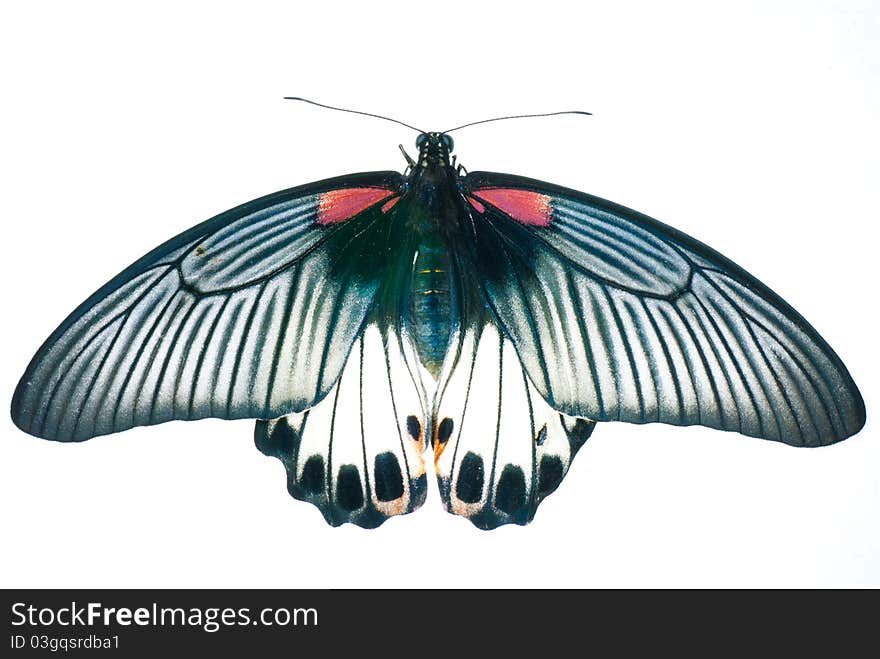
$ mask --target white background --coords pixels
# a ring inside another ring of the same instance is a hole
[[[859,435],[830,448],[805,450],[705,429],[601,424],[579,455],[561,489],[543,504],[531,526],[484,532],[442,510],[435,490],[417,514],[391,520],[378,530],[328,527],[316,509],[287,496],[282,465],[253,448],[251,421],[174,423],[72,445],[40,441],[18,431],[4,413],[0,428],[0,586],[192,587],[699,586],[880,586],[880,438],[872,415],[880,398],[877,338],[880,22],[875,0],[840,2],[446,2],[438,3],[143,3],[55,2],[5,3],[0,18],[0,149],[3,309],[0,399],[7,401],[34,350],[71,309],[102,283],[160,241],[231,206],[278,189],[348,172],[404,168],[396,144],[412,145],[415,134],[393,124],[282,101],[287,94],[389,114],[433,131],[500,114],[584,108],[596,116],[521,120],[468,129],[455,135],[458,156],[467,167],[528,175],[606,197],[656,217],[718,248],[781,294],[817,328],[845,361],[867,402],[869,423]]]

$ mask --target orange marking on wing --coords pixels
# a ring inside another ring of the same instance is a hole
[[[502,188],[491,188],[472,191],[473,195],[506,213],[516,220],[524,224],[536,226],[549,226],[552,214],[551,200],[549,196],[526,190]]]
[[[331,190],[320,194],[318,202],[317,223],[323,225],[338,223],[349,219],[395,193],[390,190],[379,188],[342,188],[344,189]]]
[[[397,499],[386,502],[381,501],[374,497],[374,504],[379,512],[389,517],[406,513],[409,500],[408,486],[406,492]]]

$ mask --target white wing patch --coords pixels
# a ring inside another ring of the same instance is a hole
[[[444,505],[449,512],[467,517],[479,528],[490,529],[506,523],[526,524],[532,519],[540,502],[558,487],[577,451],[591,434],[595,425],[593,421],[564,415],[550,408],[529,381],[511,342],[489,323],[481,330],[467,328],[462,339],[458,359],[436,410],[433,442],[436,472]]]
[[[354,345],[340,378],[325,398],[306,412],[256,422],[255,437],[257,446],[264,454],[279,458],[287,469],[289,493],[294,497],[315,504],[332,526],[350,522],[366,528],[376,527],[392,516],[412,512],[424,503],[427,487],[424,460],[426,417],[423,404],[404,358],[399,338],[393,331],[381,332],[377,325],[371,323]]]

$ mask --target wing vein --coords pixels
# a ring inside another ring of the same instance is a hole
[[[682,324],[687,332],[696,351],[704,370],[705,376],[710,388],[714,402],[719,414],[719,422],[722,415],[723,407],[713,374],[706,355],[694,330],[687,318],[683,314],[677,303],[670,305],[680,319]],[[700,418],[700,422],[704,423],[706,413],[710,408],[703,404],[704,394],[703,387],[698,386],[697,378],[692,373],[698,404],[698,411]]]
[[[148,417],[151,424],[155,418],[156,405],[158,401],[162,386],[171,358],[184,327],[192,314],[198,305],[197,303],[192,303],[184,313],[179,325],[175,331],[164,359],[152,397]],[[173,406],[174,392],[171,393],[172,411],[173,416]],[[178,368],[178,377],[180,372]],[[174,390],[176,392],[176,384]],[[132,367],[135,367],[133,362]]]
[[[494,505],[495,496],[495,479],[498,449],[501,425],[503,394],[503,383],[504,373],[503,364],[504,342],[503,336],[499,332],[498,337],[498,366],[499,370],[498,381],[498,402],[496,412],[496,433],[492,456],[492,462],[489,478],[487,482],[487,486],[486,507]]]
[[[277,340],[275,344],[268,377],[268,381],[264,406],[267,419],[270,415],[271,405],[274,385],[276,380],[279,367],[280,354],[287,338],[287,334],[289,326],[293,303],[296,297],[295,293],[301,277],[302,267],[300,264],[294,264],[294,269],[293,279],[287,292],[283,314]]]
[[[676,399],[676,413],[679,423],[681,423],[683,411],[683,395],[675,366],[666,340],[658,325],[653,312],[640,297],[639,302],[643,305],[646,316],[657,338],[662,350],[671,378]],[[664,416],[662,412],[663,405],[658,395],[658,418]]]
[[[130,366],[124,376],[113,405],[113,417],[112,428],[118,428],[120,405],[136,370],[139,371],[140,379],[132,398],[132,419],[135,417],[137,402],[143,391],[143,385],[162,343],[161,339],[155,342],[149,358],[142,368],[136,369],[130,367],[140,362],[146,348],[150,342],[156,329],[165,317],[174,302],[175,306],[171,313],[170,318],[174,317],[186,301],[187,293],[176,290],[168,299],[161,312],[156,316],[139,345]],[[119,369],[124,361],[120,355],[106,379],[109,385],[115,380]],[[106,403],[106,397],[110,392],[109,386],[105,390],[96,415],[100,413]]]
[[[645,405],[642,392],[638,382],[637,370],[631,347],[624,331],[615,302],[611,297],[606,288],[602,286],[602,290],[614,321],[617,332],[624,347],[624,351],[627,357],[634,382],[634,387],[639,407],[639,420],[645,419]],[[618,379],[618,396],[621,397],[621,390],[619,369],[614,369]],[[619,404],[618,411],[623,407]]]
[[[100,336],[107,327],[120,318],[126,318],[133,308],[143,300],[167,274],[166,272],[149,283],[145,289],[133,303],[105,322],[86,342],[75,355],[71,363],[90,346],[95,337]],[[65,374],[61,373],[53,384],[52,389],[45,405],[41,411],[40,434],[44,434],[49,411],[52,408],[57,390]],[[75,339],[68,338],[68,344],[75,344],[89,330],[87,326],[74,333]],[[60,369],[64,361],[63,355],[50,371]],[[81,316],[69,329],[73,328],[82,318]]]
[[[196,364],[190,391],[188,416],[193,417],[193,410],[197,387],[201,376],[204,363],[204,359],[218,325],[231,299],[231,296],[226,296],[214,318],[207,334],[202,344]],[[210,385],[212,390],[216,381],[213,378]],[[217,368],[219,369],[220,360],[218,357],[217,364]]]
[[[236,347],[234,360],[227,394],[226,411],[226,417],[230,417],[230,411],[232,406],[232,402],[241,362],[248,335],[261,299],[267,287],[267,281],[263,281],[253,301],[246,320],[241,339]]]
[[[702,335],[705,336],[708,343],[719,366],[719,370],[727,383],[728,389],[734,402],[733,407],[737,415],[737,427],[741,433],[743,427],[741,413],[739,407],[734,398],[734,385],[727,371],[724,367],[722,358],[715,343],[708,334],[708,329],[703,320],[703,316],[707,315],[702,303],[696,295],[691,292],[691,296],[700,306],[704,314],[700,314],[692,307],[696,321],[699,324]],[[706,365],[707,373],[719,406],[719,419],[724,426],[724,414],[725,410],[713,371]]]
[[[586,359],[589,367],[597,402],[600,417],[604,417],[605,409],[591,344],[588,338],[584,320],[584,309],[582,303],[580,289],[573,283],[571,270],[564,270],[568,282],[569,290],[573,291],[571,299],[574,308],[574,312],[582,344],[584,347]]]
[[[825,396],[820,392],[814,377],[794,352],[790,350],[780,341],[776,340],[777,345],[784,351],[809,381],[816,393],[825,414],[832,426],[836,425],[834,419],[839,419],[845,433],[845,425],[842,420],[844,416],[843,412],[840,408],[837,400],[832,397],[832,401],[837,415],[832,415],[831,410],[828,405]],[[813,361],[808,359],[810,364],[816,372],[827,390],[833,391],[833,387],[830,382],[826,379],[823,369],[816,365]],[[744,314],[746,319],[757,325],[770,336],[775,338],[774,333],[759,320],[755,318],[750,314]],[[812,415],[812,407],[807,404],[807,408]],[[818,433],[818,425],[816,427]]]

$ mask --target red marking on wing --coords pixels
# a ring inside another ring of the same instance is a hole
[[[344,188],[320,193],[318,202],[317,223],[322,225],[338,223],[347,220],[380,201],[395,193],[391,190],[376,188]]]
[[[399,195],[387,201],[382,205],[381,210],[384,214],[391,210],[394,206],[400,199]]]
[[[503,188],[491,188],[472,191],[473,195],[506,213],[516,220],[524,224],[538,226],[549,226],[552,214],[549,196],[527,190]]]
[[[470,204],[481,214],[485,212],[485,208],[482,203],[481,203],[476,199],[470,196],[467,197]]]

